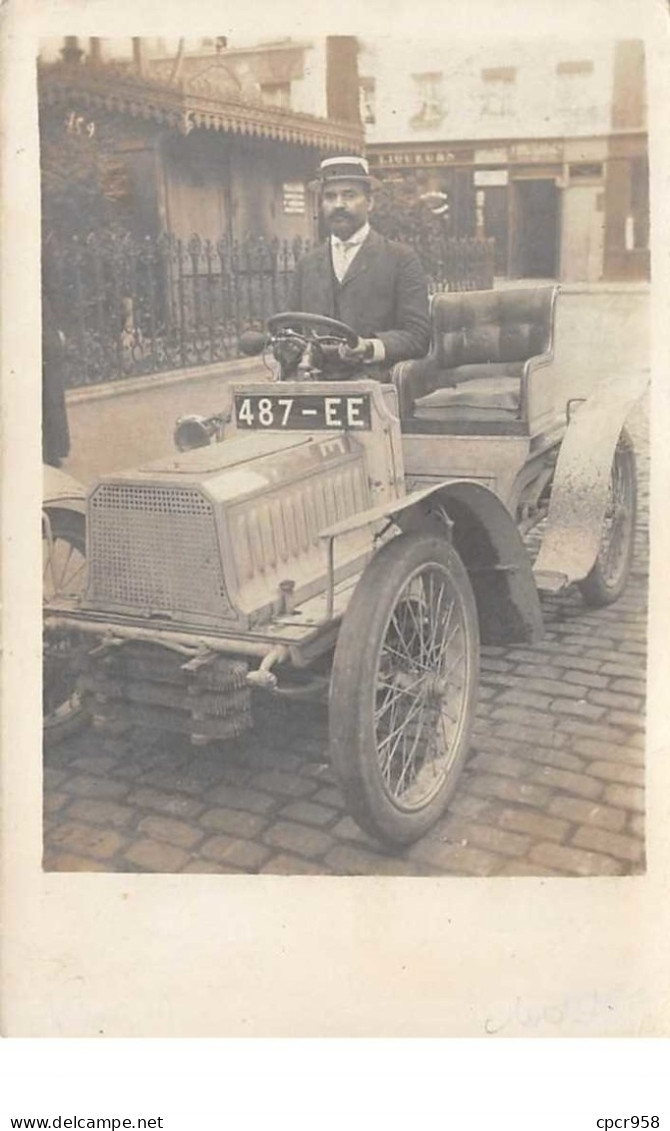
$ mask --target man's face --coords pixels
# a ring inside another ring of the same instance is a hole
[[[367,222],[372,206],[372,199],[367,193],[363,184],[355,180],[339,179],[326,185],[322,191],[321,204],[324,220],[329,232],[346,241]]]

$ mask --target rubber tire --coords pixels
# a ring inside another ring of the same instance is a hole
[[[420,838],[443,815],[454,791],[469,749],[479,678],[479,630],[476,606],[468,575],[455,550],[445,539],[420,533],[404,533],[391,540],[375,555],[356,587],[339,632],[331,676],[329,723],[331,759],[349,811],[364,831],[389,846],[402,847]],[[460,599],[466,638],[466,687],[459,737],[451,767],[439,790],[425,805],[410,812],[396,806],[384,786],[379,768],[373,720],[378,656],[396,600],[410,576],[421,565],[433,562],[446,568]]]
[[[80,513],[60,508],[44,507],[51,521],[52,538],[69,542],[78,552],[86,556],[85,517]],[[43,743],[46,748],[51,748],[84,729],[90,722],[90,713],[80,704],[76,709],[56,720],[48,721],[47,717],[43,717]]]
[[[615,451],[612,469],[619,463],[622,475],[626,483],[626,489],[630,496],[630,515],[628,520],[627,541],[624,548],[624,560],[615,584],[607,581],[600,553],[587,577],[577,583],[586,604],[593,607],[604,607],[613,603],[622,595],[628,582],[633,558],[637,510],[637,477],[635,456],[633,442],[627,430],[622,429]]]

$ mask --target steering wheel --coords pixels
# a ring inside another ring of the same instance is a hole
[[[297,332],[301,328],[311,329],[315,332],[310,337],[317,342],[330,339],[340,341],[352,348],[356,346],[359,340],[359,335],[350,327],[341,321],[318,314],[305,312],[284,312],[270,317],[267,322],[267,327],[271,335],[283,329],[291,329]],[[320,334],[316,333],[319,329],[326,332]]]

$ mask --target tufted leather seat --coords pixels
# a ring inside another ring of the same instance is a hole
[[[424,359],[405,362],[395,367],[392,378],[398,390],[401,416],[418,420],[451,421],[519,420],[522,412],[522,381],[532,362],[551,355],[555,298],[558,288],[553,285],[474,292],[442,293],[435,296],[431,306],[432,337],[430,351]]]

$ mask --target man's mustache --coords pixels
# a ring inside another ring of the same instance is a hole
[[[341,219],[350,218],[351,214],[346,211],[341,210],[331,213],[330,219]]]

